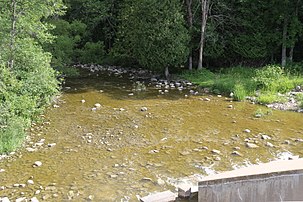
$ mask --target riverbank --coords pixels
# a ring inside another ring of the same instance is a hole
[[[273,109],[294,111],[301,112],[303,111],[303,77],[301,73],[290,69],[286,69],[274,65],[270,66],[266,66],[262,68],[258,68],[238,67],[226,69],[216,72],[212,72],[205,69],[201,71],[191,72],[184,72],[180,77],[189,80],[210,92],[216,94],[223,94],[232,98],[237,101],[249,100],[253,103],[261,104]]]

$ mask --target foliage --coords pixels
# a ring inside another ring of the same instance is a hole
[[[303,93],[298,94],[296,95],[299,105],[300,108],[303,108]]]
[[[243,84],[239,83],[236,83],[233,90],[233,98],[234,100],[239,101],[244,100],[246,96],[248,93],[246,91],[245,86],[244,88]]]
[[[58,83],[55,72],[50,66],[51,56],[49,53],[43,51],[41,44],[52,41],[53,36],[47,31],[52,27],[43,20],[49,17],[50,15],[61,14],[62,2],[59,0],[48,1],[28,0],[22,1],[18,0],[14,0],[10,6],[10,2],[0,2],[0,24],[6,28],[2,30],[0,40],[1,44],[0,55],[0,108],[1,112],[0,119],[0,153],[9,152],[16,149],[22,142],[25,136],[25,130],[30,124],[37,114],[41,113],[44,107],[48,105],[51,99],[58,91]],[[2,12],[4,8],[9,8],[6,12]],[[15,15],[18,13],[22,13],[22,15]]]
[[[52,31],[53,34],[57,36],[51,44],[45,44],[44,48],[52,53],[53,57],[52,58],[52,66],[56,68],[62,68],[63,66],[67,66],[77,61],[78,55],[78,51],[79,53],[78,47],[86,31],[86,25],[81,22],[77,20],[70,22],[64,20],[59,19],[55,20],[49,20],[55,27]]]
[[[298,75],[297,73],[292,73],[289,71],[285,73],[284,69],[278,66],[274,65],[270,65],[259,69],[243,67],[238,67],[222,69],[221,71],[213,73],[208,70],[199,71],[195,72],[186,72],[182,74],[182,77],[190,80],[204,87],[210,87],[214,93],[223,93],[227,95],[233,92],[233,98],[236,100],[243,100],[247,96],[255,96],[255,92],[258,90],[259,91],[257,99],[258,102],[263,103],[282,102],[286,99],[282,96],[278,96],[279,93],[284,93],[294,89],[297,85],[301,85],[303,82],[303,77]]]
[[[259,108],[254,112],[254,116],[258,118],[260,118],[268,115],[272,115],[273,113],[272,109],[268,108],[269,109],[264,110],[260,108]]]
[[[83,48],[80,52],[80,56],[79,61],[84,64],[93,63],[98,64],[102,63],[104,58],[106,54],[104,49],[106,48],[104,46],[100,41],[95,43],[91,42],[87,42]]]
[[[158,70],[162,70],[166,67],[174,67],[183,63],[186,59],[188,51],[187,45],[189,40],[189,36],[184,24],[184,17],[181,11],[181,6],[180,2],[176,0],[170,1],[146,0],[136,1],[126,0],[122,9],[120,17],[120,23],[117,42],[116,40],[115,52],[119,55],[124,55],[134,59],[143,67]]]

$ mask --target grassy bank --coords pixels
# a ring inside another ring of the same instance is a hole
[[[260,68],[236,67],[232,68],[222,69],[220,71],[214,72],[204,69],[202,71],[186,72],[182,73],[182,77],[191,81],[203,87],[209,88],[214,94],[223,94],[228,95],[232,93],[234,100],[243,100],[247,97],[254,97],[257,102],[265,104],[276,102],[285,102],[286,97],[282,95],[303,84],[303,74],[299,71],[303,69],[296,66],[296,67],[283,68],[276,65],[270,65]],[[298,95],[298,99],[302,99]]]

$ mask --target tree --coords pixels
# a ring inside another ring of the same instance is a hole
[[[133,59],[137,61],[142,66],[149,69],[158,70],[165,70],[167,77],[168,75],[168,67],[175,67],[185,62],[187,56],[189,36],[184,21],[184,17],[181,11],[181,5],[179,0],[167,0],[163,1],[157,0],[144,0],[136,1],[126,0],[121,12],[119,30],[115,48],[115,52]]]
[[[206,25],[207,25],[208,16],[210,5],[210,1],[212,0],[201,0],[201,12],[202,16],[201,23],[201,31],[200,44],[199,57],[198,66],[198,70],[201,70],[203,65],[203,55],[205,40]]]
[[[58,90],[58,82],[54,71],[50,66],[51,55],[43,50],[41,44],[52,41],[53,37],[48,31],[52,26],[44,21],[47,18],[52,15],[62,14],[61,10],[63,7],[61,0],[50,0],[46,1],[34,0],[11,0],[0,2],[0,81],[0,111],[3,112],[0,116],[0,152],[8,152],[14,149],[21,144],[25,132],[25,128],[29,126],[31,119],[37,115],[50,101],[50,100]]]

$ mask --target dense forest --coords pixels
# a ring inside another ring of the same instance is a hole
[[[92,64],[115,65],[149,69],[161,72],[179,72],[185,70],[206,69],[214,71],[237,66],[252,67],[256,68],[270,64],[278,64],[282,67],[294,68],[296,72],[302,72],[303,28],[302,19],[303,3],[299,0],[270,0],[264,1],[250,0],[131,0],[16,0],[1,0],[0,5],[0,110],[0,152],[7,152],[15,149],[24,138],[24,130],[30,126],[31,121],[37,117],[59,91],[60,74],[72,75],[77,73],[72,66],[76,64]]]

